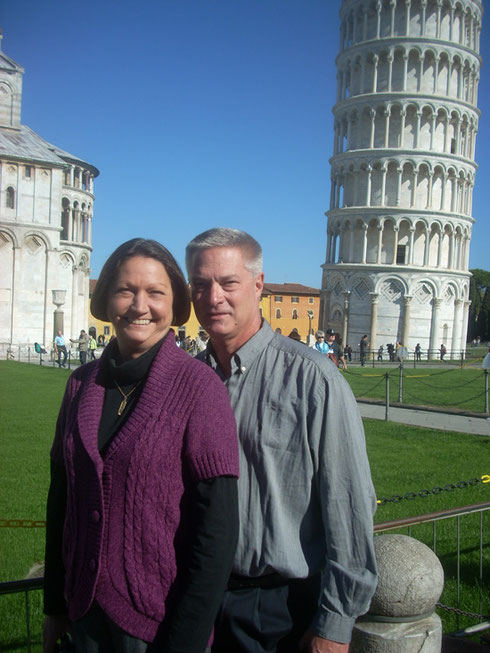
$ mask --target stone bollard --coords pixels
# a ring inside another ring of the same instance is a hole
[[[444,584],[443,570],[438,558],[428,546],[406,535],[388,534],[374,537],[379,577],[377,589],[371,603],[369,613],[355,623],[349,653],[441,653],[442,627],[440,618],[435,612],[435,605],[441,595]]]

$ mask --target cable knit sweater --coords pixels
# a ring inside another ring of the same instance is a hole
[[[104,394],[98,373],[109,351],[105,351],[102,358],[79,368],[70,377],[61,408],[51,455],[54,462],[65,466],[67,477],[67,504],[63,542],[63,561],[65,568],[65,592],[70,619],[75,620],[83,616],[95,599],[113,621],[137,638],[152,641],[164,617],[170,589],[175,590],[179,554],[184,551],[188,529],[186,504],[191,483],[224,475],[238,476],[238,456],[235,423],[225,388],[214,372],[176,347],[173,335],[168,334],[152,365],[138,403],[119,433],[110,444],[103,459],[99,455],[97,439]]]

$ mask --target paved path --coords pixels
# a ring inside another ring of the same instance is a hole
[[[486,436],[490,436],[490,419],[483,417],[474,417],[414,409],[393,407],[389,407],[389,420],[391,421],[429,428],[481,435]],[[385,406],[371,403],[358,402],[359,409],[362,417],[383,420],[385,419]]]

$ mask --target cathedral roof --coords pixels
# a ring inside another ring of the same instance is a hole
[[[7,70],[10,72],[18,72],[23,73],[24,71],[23,67],[18,64],[12,59],[5,54],[4,52],[0,51],[0,69]]]
[[[29,127],[22,125],[19,130],[13,129],[0,128],[0,156],[18,160],[37,162],[60,166],[64,166],[68,163],[79,165],[84,168],[91,170],[96,177],[100,172],[94,166],[71,154],[51,144],[43,139],[31,129]]]

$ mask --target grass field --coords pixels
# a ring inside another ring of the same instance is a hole
[[[485,409],[485,376],[483,370],[466,368],[461,369],[456,367],[443,369],[425,367],[414,369],[408,365],[403,368],[402,388],[403,392],[402,399],[403,403],[452,408],[483,413]],[[350,367],[344,375],[357,398],[372,398],[385,400],[386,394],[386,374],[389,373],[390,403],[397,402],[399,396],[400,372],[398,368],[371,368],[367,366],[363,368],[357,367]]]
[[[0,366],[0,395],[2,402],[0,445],[0,519],[44,519],[45,503],[49,479],[49,454],[57,413],[68,374],[65,370],[1,361]],[[377,497],[390,497],[468,480],[490,473],[490,440],[484,437],[437,431],[366,419],[365,424],[368,450]],[[40,528],[0,528],[0,581],[15,580],[25,577],[32,565],[44,558],[44,530]],[[421,498],[380,505],[376,515],[376,523],[437,511],[447,508],[490,500],[490,483]],[[0,596],[0,651],[25,651],[24,595]],[[479,610],[475,603],[477,554],[473,537],[480,527],[473,516],[462,522],[463,547],[466,551],[464,578],[469,586],[464,593],[473,595],[469,604],[462,606],[472,612]],[[438,554],[451,575],[454,571],[456,543],[454,519],[438,527]],[[41,592],[31,592],[31,598],[34,651],[40,651],[41,605]],[[432,544],[432,527],[421,526],[411,535]],[[484,575],[490,575],[488,557],[490,516],[485,517],[486,539]],[[453,604],[454,585],[450,580],[441,601]],[[455,622],[444,615],[446,631],[455,630]],[[483,609],[489,610],[488,594]]]

